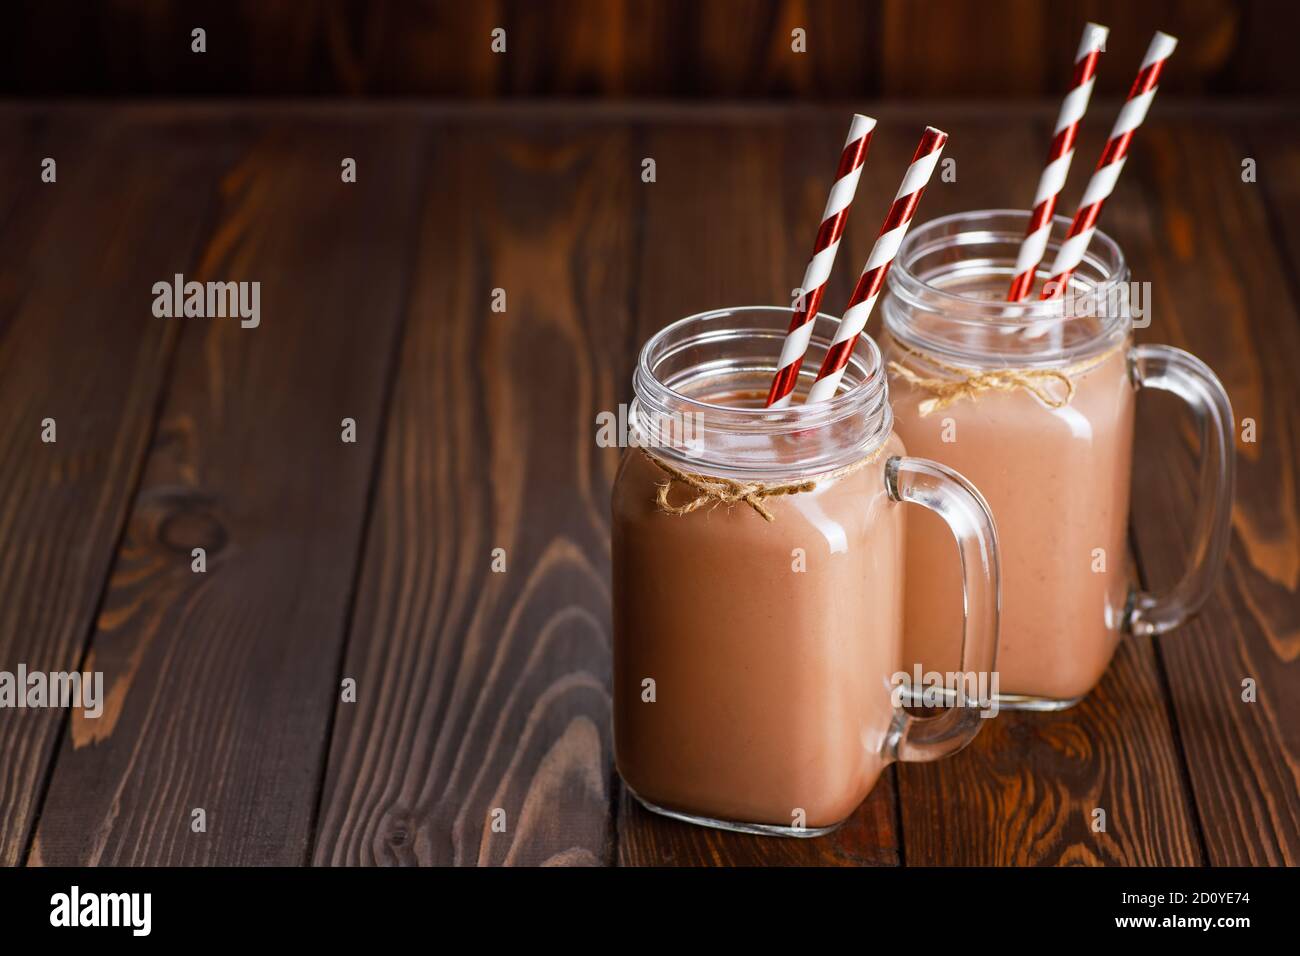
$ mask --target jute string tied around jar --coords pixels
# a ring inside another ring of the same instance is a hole
[[[986,370],[949,364],[922,350],[911,348],[894,339],[892,345],[901,352],[918,359],[953,376],[949,378],[924,377],[893,359],[888,364],[890,371],[915,387],[929,393],[931,397],[920,402],[917,409],[922,417],[943,409],[963,399],[975,399],[982,393],[991,391],[1008,392],[1023,389],[1048,408],[1057,409],[1070,405],[1076,390],[1074,377],[1099,365],[1125,346],[1123,342],[1099,354],[1075,364],[1058,368],[1034,369],[1003,368]]]
[[[683,516],[706,506],[747,504],[766,521],[773,522],[776,518],[764,504],[768,498],[811,492],[821,483],[839,479],[855,472],[877,460],[883,452],[883,442],[881,447],[861,459],[833,471],[792,482],[744,482],[722,477],[684,471],[642,449],[645,458],[669,477],[664,481],[657,483],[656,502],[660,511],[671,516]],[[694,498],[681,504],[674,504],[669,501],[669,495],[675,483],[683,484],[697,492]]]

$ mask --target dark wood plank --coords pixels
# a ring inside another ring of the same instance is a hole
[[[1287,91],[1286,58],[1264,29],[1243,30],[1243,23],[1270,22],[1275,33],[1287,34],[1295,27],[1296,11],[1282,2],[1235,4],[1227,0],[1148,0],[1142,3],[1098,3],[1094,0],[1057,0],[1051,4],[1030,0],[994,0],[972,4],[963,0],[882,0],[882,94],[947,99],[977,94],[984,97],[1060,96],[1068,83],[1082,28],[1090,19],[1110,27],[1106,53],[1096,79],[1097,97],[1124,97],[1152,34],[1159,29],[1181,38],[1176,59],[1160,80],[1166,96],[1249,90],[1275,96]],[[1257,80],[1260,67],[1241,69],[1253,59],[1262,63],[1271,81],[1266,85]]]
[[[426,200],[414,295],[345,671],[359,682],[358,702],[339,705],[314,856],[317,864],[603,864],[612,859],[613,770],[609,686],[609,490],[618,454],[595,447],[596,412],[615,407],[630,372],[628,309],[640,203],[646,189],[628,131],[621,126],[590,128],[545,121],[498,130],[491,125],[442,128]],[[491,312],[493,288],[506,290],[506,313]],[[492,573],[496,548],[504,549],[505,572]]]
[[[1161,28],[1183,38],[1178,63],[1162,81],[1170,93],[1295,95],[1300,89],[1286,38],[1296,33],[1297,13],[1290,0],[1148,0],[1142,3],[1088,0],[879,0],[653,0],[425,0],[419,3],[231,3],[220,0],[85,5],[76,0],[29,0],[11,7],[0,42],[0,88],[9,93],[103,95],[585,96],[858,98],[863,97],[1029,97],[1058,94],[1068,79],[1081,27],[1089,17],[1111,26],[1114,68],[1103,68],[1097,81],[1101,96],[1122,96],[1152,31]],[[190,52],[190,30],[199,25],[208,31],[207,53]],[[498,26],[507,30],[507,53],[492,52],[489,33]],[[791,51],[791,30],[806,30],[806,53]]]
[[[202,131],[163,140],[167,148],[150,154],[127,125],[102,117],[67,120],[40,112],[6,110],[0,120],[0,352],[0,591],[0,668],[13,672],[22,663],[32,671],[77,670],[154,425],[154,412],[176,333],[149,314],[149,288],[157,278],[191,268],[219,174],[231,156],[231,136]],[[5,709],[0,720],[0,865],[15,865],[25,851],[66,711]],[[48,155],[57,161],[57,183],[40,182],[40,160]],[[57,442],[42,444],[42,419],[56,420]]]
[[[998,714],[968,749],[946,761],[902,767],[903,818],[908,865],[1196,865],[1201,855],[1183,787],[1179,755],[1173,741],[1163,692],[1149,643],[1125,641],[1100,685],[1081,704],[1061,714]],[[1092,829],[1096,808],[1106,811],[1104,833]]]
[[[1300,177],[1291,174],[1300,166],[1300,107],[1274,116],[1262,116],[1245,123],[1235,124],[1233,142],[1243,145],[1236,169],[1241,170],[1241,162],[1248,158],[1256,159],[1256,179],[1261,188],[1262,213],[1270,225],[1271,246],[1279,259],[1284,278],[1293,290],[1300,286],[1300,222],[1296,219],[1300,210]]]
[[[1043,35],[1045,22],[1058,20],[1054,12],[1044,4],[1020,3],[1014,17],[996,16],[996,12],[1009,12],[1007,3],[1000,4],[1002,11],[991,10],[983,4],[979,10],[955,0],[937,0],[930,4],[909,3],[905,0],[886,0],[882,5],[882,34],[880,48],[885,95],[909,95],[950,96],[976,81],[994,96],[1023,95],[1027,87],[1038,87],[1047,72],[1046,63],[1051,47],[1043,42],[1008,42],[1009,28],[1024,37]],[[1061,70],[1062,83],[1069,80],[1068,70]],[[926,50],[925,58],[917,57],[918,50]]]
[[[292,864],[304,862],[321,771],[367,497],[383,424],[381,413],[403,307],[414,227],[421,152],[415,131],[360,122],[338,125],[278,121],[221,184],[221,218],[194,270],[196,278],[261,281],[261,325],[247,330],[231,319],[183,319],[173,381],[93,638],[87,666],[104,671],[109,704],[97,722],[74,715],[56,764],[30,858],[33,864]],[[178,140],[174,129],[138,128],[141,157],[164,155]],[[137,220],[168,245],[177,242],[171,217],[162,212]],[[167,277],[168,258],[151,249],[132,255],[152,277]],[[340,183],[340,157],[358,158],[359,183]],[[191,572],[191,548],[208,549],[207,574]],[[339,440],[345,416],[357,421],[356,444]],[[206,833],[191,832],[194,808],[206,811]],[[139,157],[129,166],[144,176],[152,164]],[[212,135],[231,136],[231,127],[215,123]],[[147,282],[129,294],[146,303]]]
[[[1135,276],[1154,283],[1153,323],[1140,337],[1175,345],[1201,356],[1222,377],[1239,423],[1237,442],[1238,480],[1229,560],[1219,588],[1196,621],[1158,640],[1210,863],[1217,865],[1300,864],[1300,703],[1294,692],[1300,648],[1300,500],[1296,470],[1300,455],[1300,398],[1295,385],[1300,358],[1300,304],[1292,259],[1277,253],[1295,238],[1297,145],[1294,121],[1264,127],[1246,143],[1229,124],[1210,126],[1190,119],[1162,123],[1147,133],[1126,174],[1143,186],[1149,211],[1140,239],[1121,234],[1133,257]],[[1185,565],[1196,498],[1198,443],[1189,418],[1172,399],[1154,395],[1140,402],[1134,522],[1141,560],[1155,589],[1171,586]],[[1259,159],[1259,182],[1243,183],[1241,162],[1250,155]],[[1242,443],[1240,425],[1247,418],[1257,422],[1258,441]],[[1257,683],[1258,703],[1244,703],[1242,681],[1248,677]]]
[[[1182,777],[1182,765],[1170,723],[1154,653],[1149,641],[1126,641],[1099,687],[1074,709],[1060,715],[1002,713],[990,721],[970,747],[953,758],[931,764],[903,765],[899,772],[906,863],[910,865],[1196,864],[1201,857]],[[922,218],[976,208],[1028,206],[1050,135],[1046,123],[1012,125],[995,121],[981,126],[953,123],[948,153],[958,158],[958,181],[926,193]],[[1077,169],[1061,205],[1070,211],[1083,188],[1108,114],[1094,112],[1094,120],[1078,149]],[[1124,185],[1106,214],[1119,216],[1134,199]],[[1106,832],[1094,832],[1092,812],[1099,807],[1107,812]]]

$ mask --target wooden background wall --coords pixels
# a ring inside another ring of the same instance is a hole
[[[1166,72],[1165,90],[1185,94],[1294,98],[1300,91],[1295,58],[1300,6],[1295,0],[868,0],[219,0],[25,0],[6,6],[0,26],[0,94],[11,96],[325,96],[786,98],[930,97],[987,98],[1057,96],[1065,84],[1081,26],[1089,18],[1111,27],[1111,44],[1098,81],[1100,95],[1122,95],[1153,29],[1160,28],[1181,37],[1176,66]],[[209,51],[201,57],[190,52],[190,30],[197,25],[207,29]],[[507,30],[508,56],[491,53],[488,33],[497,25]],[[796,26],[807,30],[808,53],[792,54],[789,35]]]

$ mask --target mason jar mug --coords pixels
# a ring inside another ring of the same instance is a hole
[[[614,722],[617,766],[628,788],[651,810],[692,822],[759,833],[812,837],[848,818],[892,760],[929,760],[954,752],[972,739],[981,723],[978,694],[930,719],[909,715],[897,690],[904,665],[902,620],[905,502],[915,503],[948,527],[955,588],[965,599],[951,635],[962,674],[986,675],[994,669],[998,608],[998,557],[994,530],[983,500],[960,476],[940,465],[906,456],[893,427],[886,377],[877,345],[864,335],[852,357],[840,395],[829,402],[770,410],[762,406],[791,316],[789,308],[756,307],[719,310],[680,320],[648,340],[635,371],[629,441],[613,488]],[[836,320],[817,318],[802,393],[831,339]]]
[[[1173,347],[1132,343],[1132,317],[1137,301],[1121,249],[1100,231],[1062,297],[1046,301],[1005,302],[1028,213],[984,210],[950,216],[913,228],[890,271],[882,311],[896,428],[911,452],[935,459],[961,472],[979,488],[992,508],[1001,544],[1003,593],[998,679],[1002,706],[1060,709],[1076,702],[1098,683],[1124,633],[1155,634],[1176,627],[1200,606],[1222,566],[1228,537],[1233,480],[1232,413],[1221,382],[1200,360]],[[1189,405],[1199,425],[1201,444],[1200,500],[1191,521],[1192,559],[1183,579],[1166,594],[1149,594],[1135,588],[1126,561],[1136,396],[1146,388],[1173,392]],[[920,515],[908,532],[906,597],[907,657],[939,670],[957,663],[959,650],[950,632],[962,619],[962,593],[949,579],[957,573],[942,524]],[[1069,222],[1058,217],[1045,261],[1050,262]]]

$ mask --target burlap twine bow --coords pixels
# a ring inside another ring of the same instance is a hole
[[[769,498],[811,492],[821,483],[836,480],[857,471],[878,459],[883,450],[883,445],[872,453],[847,466],[814,477],[785,483],[743,482],[721,477],[683,471],[642,449],[644,457],[667,475],[667,480],[657,483],[656,502],[661,512],[675,516],[685,515],[707,505],[733,505],[744,502],[766,521],[771,522],[776,518],[763,504]],[[680,505],[674,505],[668,499],[673,483],[681,483],[696,491],[696,497]]]
[[[1079,363],[1061,368],[1041,369],[1017,369],[1009,368],[985,370],[948,364],[923,351],[910,348],[894,339],[892,345],[901,352],[920,359],[930,365],[957,377],[951,378],[928,378],[919,375],[897,361],[889,361],[889,370],[915,387],[930,393],[931,397],[920,402],[917,409],[923,418],[934,411],[943,409],[963,399],[973,399],[985,391],[1011,392],[1020,389],[1029,393],[1047,408],[1057,409],[1070,405],[1076,389],[1073,377],[1099,365],[1123,347],[1123,343]]]

